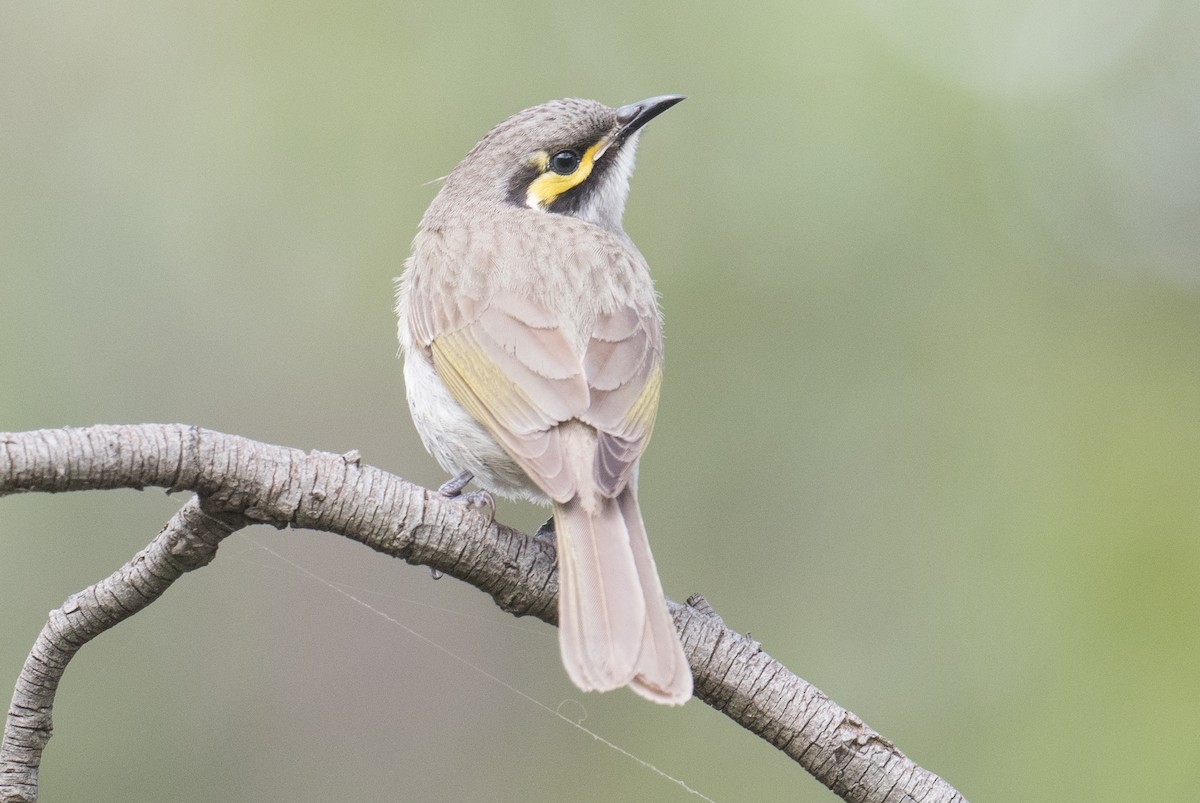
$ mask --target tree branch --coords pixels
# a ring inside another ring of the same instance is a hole
[[[468,507],[360,462],[356,451],[343,455],[297,450],[185,425],[127,425],[0,433],[0,494],[153,487],[195,493],[152,542],[112,576],[70,598],[49,617],[18,678],[0,749],[0,801],[36,801],[39,759],[50,734],[54,693],[68,661],[84,643],[155,601],[181,574],[209,563],[224,536],[252,522],[338,533],[379,551],[460,579],[486,591],[504,611],[557,623],[557,580],[553,545],[499,524],[490,524]],[[685,605],[669,602],[695,677],[695,696],[783,751],[843,799],[857,803],[965,803],[965,798],[939,776],[920,767],[856,717],[765,653],[758,643],[727,628],[704,599],[694,594]]]

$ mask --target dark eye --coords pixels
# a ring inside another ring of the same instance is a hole
[[[549,165],[550,169],[554,172],[561,175],[568,175],[574,172],[578,167],[580,162],[580,158],[579,154],[572,150],[563,150],[556,153],[550,158]]]

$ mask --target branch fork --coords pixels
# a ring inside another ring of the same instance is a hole
[[[252,523],[305,528],[340,534],[378,551],[465,581],[488,593],[504,611],[557,624],[557,581],[553,544],[488,520],[470,507],[363,463],[357,450],[341,455],[296,450],[191,426],[143,424],[0,433],[0,494],[153,487],[194,494],[147,546],[108,578],[71,596],[49,616],[17,680],[0,747],[0,802],[31,803],[37,799],[39,761],[52,732],[51,715],[57,686],[72,656],[89,641],[155,601],[182,575],[209,564],[226,536]],[[667,601],[694,674],[696,697],[781,750],[844,800],[859,803],[967,803],[964,797],[942,778],[911,761],[890,742],[763,651],[760,643],[727,627],[707,601],[697,593],[684,604]]]

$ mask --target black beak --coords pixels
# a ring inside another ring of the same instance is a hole
[[[651,120],[674,105],[685,99],[684,95],[673,94],[653,97],[634,103],[623,106],[617,110],[616,119],[618,127],[611,140],[611,144],[618,145],[622,143]]]

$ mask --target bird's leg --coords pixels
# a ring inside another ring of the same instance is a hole
[[[438,493],[444,497],[453,499],[459,498],[485,517],[489,525],[495,520],[495,500],[487,490],[479,490],[464,494],[463,490],[473,479],[473,474],[469,471],[463,470],[439,487]]]
[[[441,485],[438,490],[439,495],[449,498],[456,498],[461,495],[463,490],[473,479],[473,474],[469,471],[463,470],[452,478]]]

